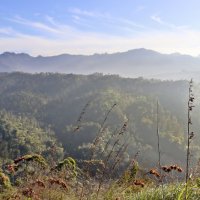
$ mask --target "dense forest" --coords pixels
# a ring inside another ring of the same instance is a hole
[[[20,137],[29,137],[33,140],[33,143],[37,143],[37,137],[41,138],[39,146],[42,150],[45,142],[47,143],[48,132],[52,132],[54,137],[63,146],[65,154],[69,154],[76,158],[81,159],[87,157],[87,147],[94,139],[106,114],[113,105],[116,104],[109,115],[106,122],[102,142],[111,136],[115,130],[120,128],[126,120],[128,125],[126,137],[130,139],[130,143],[127,152],[127,159],[131,159],[131,156],[140,151],[139,161],[146,165],[150,164],[154,165],[156,161],[156,146],[157,142],[156,135],[156,103],[158,98],[159,104],[159,126],[161,138],[163,161],[172,162],[175,160],[179,162],[184,162],[184,148],[187,114],[187,107],[188,85],[187,81],[171,81],[147,80],[142,78],[132,79],[122,78],[115,75],[92,74],[87,76],[83,75],[42,73],[40,74],[12,73],[2,73],[0,76],[0,108],[6,115],[12,130],[19,129]],[[193,125],[197,132],[200,125],[198,108],[196,104],[193,120]],[[45,132],[41,133],[40,129],[34,131],[38,136],[32,133],[29,126],[36,129],[39,125]],[[85,113],[80,117],[82,118],[78,123],[78,120],[85,106]],[[77,126],[81,127],[73,134],[73,130]],[[5,120],[1,122],[1,128],[6,123]],[[22,155],[27,152],[25,150],[17,154]],[[195,158],[198,158],[198,154],[194,153]],[[198,92],[198,86],[194,87]],[[15,137],[14,133],[9,137]],[[34,151],[39,152],[36,148]],[[197,144],[198,137],[196,137]],[[192,148],[199,148],[195,146]],[[15,118],[16,120],[12,123]]]
[[[90,75],[80,75],[48,73],[30,74],[17,72],[15,73],[0,73],[0,160],[2,168],[13,159],[29,154],[41,155],[53,165],[66,157],[75,159],[81,168],[85,160],[90,160],[91,157],[96,160],[107,159],[108,152],[115,151],[116,159],[120,156],[124,160],[119,164],[117,172],[113,176],[119,176],[120,172],[128,166],[131,161],[137,157],[137,161],[143,170],[149,169],[156,166],[158,161],[156,129],[158,124],[160,137],[161,157],[161,161],[163,165],[176,164],[185,167],[186,145],[187,119],[188,82],[183,80],[179,81],[174,81],[146,80],[141,77],[135,79],[125,78],[115,75],[104,75],[97,73]],[[194,90],[196,102],[192,118],[192,126],[195,133],[195,139],[192,143],[191,150],[192,154],[191,165],[195,166],[200,156],[199,138],[200,116],[200,112],[198,104],[200,86],[196,83],[194,86]],[[108,164],[115,167],[115,158]],[[95,143],[95,150],[90,147]]]

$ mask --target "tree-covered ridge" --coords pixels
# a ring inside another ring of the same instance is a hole
[[[143,152],[145,147],[149,146],[150,150],[156,154],[154,147],[156,144],[156,135],[154,134],[156,129],[156,99],[151,97],[143,96],[137,96],[130,94],[127,96],[119,92],[111,90],[108,90],[95,95],[90,97],[89,99],[94,99],[90,104],[84,116],[84,118],[80,126],[80,130],[78,130],[76,134],[72,134],[71,131],[70,126],[73,127],[73,122],[67,126],[66,130],[67,131],[63,130],[62,139],[67,144],[70,140],[69,144],[74,139],[73,145],[74,143],[79,149],[83,143],[85,145],[88,141],[92,142],[96,135],[106,113],[115,102],[117,105],[112,111],[108,118],[106,122],[106,126],[107,136],[104,135],[104,137],[108,137],[118,128],[122,125],[124,121],[128,121],[128,133],[131,137],[132,141],[130,143],[130,154],[132,151],[132,154],[139,150]],[[182,144],[184,140],[183,128],[180,121],[168,111],[162,107],[160,107],[160,130],[163,140],[164,146],[171,142],[175,144],[173,148],[177,148],[177,145]],[[76,108],[74,107],[82,102],[86,102],[86,98],[85,100],[84,97],[80,100],[76,100],[71,104],[71,108]],[[60,117],[69,118],[67,110],[67,106],[65,110],[59,110]],[[60,124],[60,127],[64,126],[66,124]],[[80,151],[76,149],[74,150],[76,153]],[[59,106],[63,109],[64,104]],[[49,115],[52,119],[55,117]],[[80,152],[83,152],[81,147]]]
[[[141,78],[132,79],[128,78],[122,78],[116,75],[110,75],[94,74],[86,76],[82,75],[41,73],[39,74],[14,73],[2,73],[0,76],[0,107],[17,115],[23,115],[35,118],[43,129],[47,127],[54,131],[57,138],[63,145],[65,149],[65,153],[80,159],[87,158],[90,146],[99,130],[108,110],[116,103],[115,107],[109,115],[106,121],[103,134],[98,148],[101,156],[103,150],[102,146],[112,135],[115,130],[119,130],[124,122],[128,120],[128,128],[125,140],[131,141],[126,152],[127,160],[131,159],[136,152],[140,151],[140,161],[146,165],[157,161],[157,157],[156,153],[157,149],[156,128],[156,102],[159,101],[159,128],[160,130],[163,161],[168,162],[176,161],[180,163],[184,163],[185,139],[185,130],[187,97],[188,85],[187,81],[170,81],[148,80]],[[89,101],[89,105],[79,123],[78,121],[79,128],[76,132],[72,132],[77,125],[77,121],[84,107]],[[200,113],[196,112],[194,127],[197,129],[200,122],[198,117]],[[194,156],[198,157],[196,150]],[[195,149],[200,148],[196,144]]]
[[[25,154],[35,153],[43,155],[47,157],[51,157],[51,149],[56,146],[56,153],[57,158],[62,158],[63,154],[63,149],[58,143],[53,132],[47,129],[45,130],[41,128],[36,120],[32,118],[23,116],[15,116],[10,113],[4,111],[0,111],[0,157],[1,161],[7,161],[10,159],[14,159]]]

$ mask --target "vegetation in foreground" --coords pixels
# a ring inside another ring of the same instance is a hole
[[[98,160],[94,160],[78,162],[72,158],[68,157],[51,167],[41,155],[35,154],[33,155],[25,155],[14,160],[8,164],[4,165],[4,170],[0,170],[0,199],[4,200],[19,199],[29,199],[42,200],[46,199],[53,200],[59,199],[61,200],[70,199],[74,200],[83,199],[127,200],[163,200],[161,199],[172,200],[176,199],[178,200],[185,199],[184,195],[186,188],[184,183],[179,180],[183,172],[182,168],[176,165],[166,166],[162,166],[162,175],[158,174],[158,169],[154,168],[146,172],[140,168],[136,160],[134,160],[126,170],[116,178],[110,177],[114,169],[104,165],[106,161]],[[187,184],[187,199],[195,200],[200,199],[200,184],[199,173],[200,166],[198,166]],[[162,187],[161,181],[165,182]]]

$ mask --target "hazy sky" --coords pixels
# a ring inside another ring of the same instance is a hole
[[[200,55],[200,0],[102,0],[0,0],[0,53],[6,51],[25,52],[34,55],[42,54],[43,55],[49,55],[65,53],[78,54],[87,54],[123,51],[136,48],[146,48],[156,50],[165,53],[181,52],[185,54]]]

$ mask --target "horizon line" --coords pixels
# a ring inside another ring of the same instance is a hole
[[[195,58],[199,58],[200,56],[200,55],[195,56],[190,54],[188,54],[177,52],[165,53],[155,50],[147,48],[142,47],[140,48],[136,48],[122,51],[108,52],[100,53],[99,51],[99,53],[97,52],[89,54],[78,54],[66,53],[68,52],[64,53],[57,54],[51,55],[40,55],[42,54],[32,55],[31,53],[25,52],[3,51],[0,53],[0,55],[7,54],[7,53],[10,54],[17,54],[15,55],[23,54],[28,55],[35,58],[40,57],[52,57],[64,55],[79,56],[86,56],[103,55],[109,55],[121,53],[126,53],[132,51],[142,50],[149,51],[156,53],[158,53],[164,55],[177,55],[175,54],[182,56],[189,56]]]

